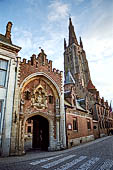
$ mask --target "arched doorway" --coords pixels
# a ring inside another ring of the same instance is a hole
[[[47,119],[39,115],[35,115],[37,116],[30,117],[30,118],[26,120],[25,131],[25,150],[34,149],[44,150],[48,150],[49,144],[49,123]]]

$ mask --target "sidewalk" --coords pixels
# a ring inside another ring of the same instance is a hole
[[[86,147],[90,145],[96,144],[97,143],[108,139],[112,137],[113,137],[113,136],[106,136],[108,137],[103,137],[87,143],[82,144],[78,146],[72,147],[72,148],[60,151],[47,152],[43,151],[32,151],[28,152],[24,155],[20,156],[16,156],[4,157],[0,157],[0,164],[7,164],[19,162],[24,161],[30,161],[28,160],[43,158],[57,155],[73,151],[74,150],[80,149],[84,147]]]

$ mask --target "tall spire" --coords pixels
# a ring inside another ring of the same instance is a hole
[[[83,45],[81,37],[80,38],[80,45],[83,49]]]
[[[72,43],[78,44],[78,43],[74,29],[74,26],[72,24],[71,18],[69,18],[69,45],[74,44]]]

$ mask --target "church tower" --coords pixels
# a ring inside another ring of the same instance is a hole
[[[67,46],[65,38],[64,40],[64,67],[65,75],[65,79],[66,81],[66,77],[68,73],[68,72],[72,72],[71,73],[75,81],[76,84],[80,83],[83,87],[87,87],[88,83],[90,79],[90,74],[88,65],[88,61],[87,61],[85,52],[83,48],[83,44],[80,36],[80,43],[78,43],[74,29],[74,27],[72,23],[71,18],[69,18],[69,41]]]

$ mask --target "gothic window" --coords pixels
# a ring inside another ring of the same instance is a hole
[[[87,128],[90,129],[91,129],[91,124],[90,120],[87,120]]]
[[[77,130],[76,131],[78,130],[78,126],[77,119],[76,117],[73,121],[73,130]]]
[[[49,98],[49,104],[53,104],[53,96],[50,95]]]
[[[0,59],[0,86],[5,86],[6,80],[7,70],[8,62],[5,60]]]
[[[31,133],[31,126],[28,126],[28,133]]]
[[[56,105],[59,105],[59,99],[57,97],[56,101]]]
[[[76,106],[76,99],[74,97],[73,101],[73,105]]]
[[[24,92],[25,100],[30,100],[30,92],[28,90]]]
[[[69,56],[67,58],[68,60],[68,64],[69,62]]]

